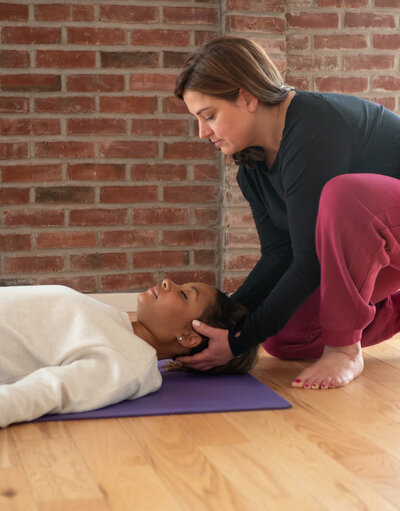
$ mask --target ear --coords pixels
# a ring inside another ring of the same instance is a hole
[[[241,104],[246,106],[251,113],[254,113],[257,107],[258,103],[258,99],[250,93],[244,89],[240,89],[239,92],[237,99],[237,104],[239,105]]]
[[[202,342],[202,338],[199,334],[194,331],[190,332],[182,333],[181,335],[177,336],[177,340],[179,337],[179,344],[186,348],[193,348],[197,346]]]

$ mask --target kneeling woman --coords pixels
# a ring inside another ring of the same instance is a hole
[[[12,423],[32,420],[47,413],[79,412],[106,406],[127,399],[139,398],[160,388],[162,380],[156,361],[192,353],[207,346],[207,340],[194,331],[191,326],[191,320],[199,319],[218,327],[229,328],[247,313],[245,309],[214,288],[203,283],[189,283],[179,286],[166,279],[163,283],[138,296],[137,321],[131,323],[129,316],[90,297],[63,286],[6,287],[0,291],[0,428]],[[255,350],[247,356],[215,369],[211,372],[245,372],[256,362]]]

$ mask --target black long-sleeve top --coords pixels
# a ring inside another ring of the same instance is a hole
[[[234,355],[239,355],[267,338],[278,333],[296,310],[319,285],[320,268],[315,245],[315,231],[319,200],[323,186],[334,176],[349,173],[371,173],[400,177],[400,117],[379,105],[353,96],[336,94],[297,91],[286,112],[285,125],[277,157],[270,169],[264,162],[257,162],[255,170],[240,166],[237,177],[238,183],[252,210],[261,245],[261,258],[232,298],[246,306],[251,313],[245,321],[229,331],[229,344]]]

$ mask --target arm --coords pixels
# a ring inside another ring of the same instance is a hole
[[[17,422],[29,421],[48,413],[55,413],[78,412],[98,408],[120,401],[129,397],[139,397],[150,391],[146,386],[146,375],[142,369],[137,369],[124,358],[112,350],[102,350],[66,365],[41,368],[14,383],[0,386],[0,427],[5,427],[10,424]]]

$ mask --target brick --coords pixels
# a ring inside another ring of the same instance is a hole
[[[188,24],[201,25],[201,24],[208,25],[218,25],[218,9],[214,8],[192,7],[169,7],[165,6],[163,9],[163,21],[167,23],[174,23],[182,25]]]
[[[287,49],[290,50],[305,50],[309,48],[309,36],[307,35],[299,35],[289,34],[287,37]]]
[[[81,119],[77,118],[67,120],[67,134],[92,134],[101,135],[122,134],[126,133],[126,121],[123,119],[97,118],[93,118],[89,119],[85,118]]]
[[[227,247],[232,248],[240,248],[242,249],[246,247],[249,248],[259,248],[260,246],[258,235],[256,232],[234,232],[230,231],[227,236]]]
[[[194,165],[194,179],[199,180],[214,180],[212,181],[219,179],[219,168],[215,165],[204,164]]]
[[[93,187],[85,186],[55,186],[51,187],[36,187],[35,192],[35,203],[60,204],[60,205],[67,204],[80,203],[84,204],[93,203],[95,198],[95,191]]]
[[[28,99],[24,98],[4,97],[0,97],[0,113],[25,113],[29,111],[29,106]],[[0,82],[1,84],[1,79]]]
[[[177,284],[183,284],[187,282],[201,282],[212,286],[216,286],[216,280],[215,271],[213,270],[208,271],[204,270],[194,270],[180,271],[174,270],[176,271],[164,271],[164,278],[168,278]]]
[[[76,44],[83,45],[87,44],[94,45],[120,45],[126,43],[124,30],[119,28],[103,28],[81,27],[67,27],[67,42],[71,44]]]
[[[64,270],[64,258],[60,256],[27,256],[25,257],[9,258],[5,260],[5,268],[8,273],[25,273],[48,272],[60,272]]]
[[[176,82],[176,76],[169,74],[152,74],[148,73],[146,74],[140,73],[142,74],[135,74],[131,75],[130,80],[130,90],[139,91],[137,90],[152,91],[156,90],[163,91],[169,91],[173,90]]]
[[[217,251],[215,250],[198,250],[196,249],[192,252],[194,252],[194,264],[197,266],[209,266],[211,265],[216,266],[218,262]]]
[[[147,141],[116,141],[114,142],[104,142],[100,144],[100,156],[108,158],[148,158],[157,156],[157,142]]]
[[[196,47],[204,44],[208,42],[218,36],[220,34],[216,31],[212,30],[195,30],[195,43]]]
[[[215,244],[217,240],[217,232],[213,230],[205,229],[200,229],[198,230],[193,229],[189,230],[167,230],[163,232],[163,244],[167,246],[194,246],[211,244]]]
[[[268,12],[285,12],[286,8],[286,0],[227,0],[227,9],[232,10],[254,11],[263,13]]]
[[[224,259],[224,268],[228,270],[248,270],[254,267],[259,259],[259,254],[232,254]]]
[[[42,92],[61,91],[61,78],[59,75],[45,74],[19,74],[15,75],[9,74],[11,75],[4,75],[0,77],[0,82],[3,92]]]
[[[71,267],[72,271],[82,271],[105,270],[125,270],[128,266],[128,259],[126,253],[90,253],[92,254],[72,255],[70,257]]]
[[[100,233],[100,240],[101,246],[109,248],[118,247],[136,247],[142,248],[145,247],[154,246],[158,244],[158,233],[154,230],[142,230],[144,231],[135,230],[123,231],[120,230],[116,231],[108,231]]]
[[[70,50],[66,51],[60,50],[36,50],[36,66],[39,68],[66,68],[70,69],[77,68],[95,68],[95,59],[96,55],[94,51],[78,51]]]
[[[174,142],[176,143],[165,144],[165,158],[170,159],[199,159],[216,158],[216,151],[215,147],[208,143],[196,142]]]
[[[100,111],[104,113],[127,113],[148,114],[155,113],[157,106],[157,101],[156,97],[139,97],[135,96],[119,97],[105,97],[100,97]]]
[[[82,164],[69,164],[68,169],[68,178],[72,180],[83,181],[106,181],[125,180],[125,164],[100,164],[84,163]]]
[[[100,5],[100,11],[99,20],[104,21],[122,22],[131,23],[156,23],[159,19],[158,11],[157,7],[134,6],[114,5]]]
[[[64,211],[52,210],[42,210],[29,208],[31,209],[5,211],[4,216],[4,222],[6,226],[11,227],[55,227],[64,225]]]
[[[226,293],[230,293],[236,291],[236,290],[244,281],[247,275],[242,275],[244,276],[228,276],[224,277],[223,282],[222,288]]]
[[[286,38],[284,35],[274,35],[267,37],[257,37],[257,43],[263,47],[268,54],[285,52],[287,47]]]
[[[79,276],[73,277],[65,276],[61,277],[51,276],[51,278],[43,277],[39,277],[36,282],[41,285],[47,285],[51,284],[58,285],[62,285],[74,289],[83,293],[93,293],[99,290],[97,289],[96,276]]]
[[[378,76],[373,79],[372,85],[374,90],[381,91],[389,91],[398,92],[400,89],[400,77],[396,76]]]
[[[73,21],[93,21],[94,19],[94,6],[92,5],[71,5],[71,16]]]
[[[382,69],[394,69],[394,55],[388,55],[380,54],[378,55],[352,55],[344,57],[344,70],[359,70]]]
[[[133,215],[133,224],[138,225],[187,225],[189,222],[189,210],[186,208],[165,208],[161,207],[141,208],[135,207],[132,213]]]
[[[374,29],[383,28],[395,28],[396,24],[395,23],[394,16],[388,14],[376,12],[345,12],[344,15],[344,28],[370,28]]]
[[[131,179],[134,181],[157,181],[161,182],[168,181],[179,181],[187,179],[187,169],[185,165],[161,164],[134,164],[131,168]]]
[[[10,252],[25,251],[30,250],[32,245],[31,242],[31,238],[29,234],[21,234],[11,233],[13,234],[0,235],[0,252]]]
[[[29,67],[30,61],[29,53],[25,51],[11,50],[0,50],[0,68],[22,68]]]
[[[185,202],[196,203],[200,202],[203,203],[215,202],[218,200],[219,190],[217,186],[205,186],[196,185],[192,186],[164,186],[164,201],[167,202],[187,203]]]
[[[308,55],[289,55],[287,58],[287,64],[288,70],[293,71],[331,70],[338,70],[339,65],[339,61],[337,56],[330,56]]]
[[[219,213],[218,209],[208,208],[206,209],[195,209],[194,212],[195,224],[200,225],[211,227],[216,225],[219,217]]]
[[[69,214],[69,225],[74,226],[108,226],[123,225],[128,223],[128,213],[126,209],[107,209],[98,207],[94,209],[85,209],[71,210]]]
[[[3,183],[16,183],[31,182],[52,181],[61,180],[62,174],[62,168],[60,164],[46,165],[34,165],[3,165],[1,169],[1,179]]]
[[[23,189],[25,188],[4,188],[4,187],[0,189],[0,205],[8,205],[25,204],[29,203],[29,188]]]
[[[291,28],[316,29],[333,29],[338,28],[339,18],[336,13],[321,13],[315,12],[313,13],[304,12],[295,14],[289,13],[286,16],[286,20],[290,29]]]
[[[79,74],[77,75],[69,75],[67,78],[67,90],[75,92],[116,92],[124,90],[124,75],[98,74],[99,75],[88,74]]]
[[[189,52],[175,51],[163,51],[163,58],[164,68],[168,69],[171,68],[176,68],[181,69],[184,65],[186,61],[190,54]]]
[[[343,49],[362,49],[367,48],[368,44],[367,40],[367,36],[363,34],[341,34],[339,35],[334,34],[330,35],[314,35],[314,48],[317,49],[327,50],[332,49],[332,50]]]
[[[332,76],[330,77],[315,77],[315,90],[318,91],[332,92],[353,93],[358,93],[365,92],[368,88],[368,77],[346,76]]]
[[[12,143],[0,143],[0,160],[3,159],[5,160],[10,159],[16,159],[27,158],[29,155],[28,148],[28,144],[24,142],[16,142]]]
[[[8,2],[3,2],[5,3],[0,3],[0,21],[16,21],[14,22],[23,21],[27,21],[29,13],[28,10],[29,6],[22,4],[12,4]]]
[[[227,15],[225,25],[226,31],[252,32],[271,33],[276,33],[281,34],[285,33],[285,19],[271,16],[259,16]]]
[[[246,211],[238,211],[234,209],[229,210],[224,219],[224,223],[226,228],[234,227],[237,228],[249,228],[254,229],[254,222],[253,217],[251,212],[246,207]]]
[[[133,267],[136,268],[157,268],[174,267],[185,266],[189,264],[189,255],[187,251],[172,251],[150,251],[134,253],[132,257]]]
[[[287,84],[292,86],[299,90],[309,90],[310,88],[310,82],[309,78],[305,77],[303,77],[291,76],[287,75],[285,80]]]
[[[73,114],[94,112],[95,108],[95,101],[94,97],[80,97],[71,96],[67,97],[59,97],[39,98],[35,99],[35,108],[36,112],[41,113],[45,112],[48,113],[62,113],[66,114],[71,113]]]
[[[392,50],[400,50],[400,32],[395,34],[373,34],[373,47],[377,49]]]
[[[188,114],[188,111],[184,101],[183,101],[173,96],[170,97],[164,98],[162,102],[163,108],[163,113]]]
[[[145,136],[177,136],[184,135],[188,132],[187,123],[185,120],[161,119],[132,119],[132,125],[131,134]]]
[[[318,7],[327,8],[352,8],[352,9],[368,7],[369,3],[368,0],[317,0]]]
[[[86,158],[94,156],[93,144],[88,142],[66,141],[61,141],[57,142],[40,142],[36,143],[35,155],[39,158]]]
[[[88,248],[96,246],[96,235],[94,232],[82,231],[61,231],[59,232],[41,232],[36,235],[36,245],[38,249],[75,248]]]
[[[100,52],[101,63],[101,67],[106,68],[138,68],[147,67],[152,68],[157,67],[159,58],[158,53],[154,52],[143,51],[105,52]]]
[[[131,44],[136,45],[166,47],[170,46],[177,47],[190,45],[190,32],[183,30],[161,29],[147,29],[145,30],[133,30],[131,34]]]
[[[22,26],[20,27],[4,27],[2,30],[2,42],[10,44],[57,44],[61,42],[61,28],[32,27],[26,27]]]
[[[42,4],[34,5],[34,11],[35,19],[39,21],[71,21],[71,6],[67,4],[58,4],[53,3],[49,4]]]
[[[155,201],[157,200],[157,186],[106,186],[101,188],[100,193],[100,199],[102,203],[131,203]]]
[[[57,119],[27,119],[22,118],[18,119],[0,119],[0,134],[5,136],[22,135],[41,135],[60,134],[60,121]]]
[[[375,0],[374,4],[376,8],[389,8],[393,10],[398,9],[400,8],[400,0]]]
[[[135,292],[147,289],[155,285],[157,281],[157,276],[153,273],[147,273],[139,272],[135,273],[116,275],[107,275],[101,277],[101,287],[103,291],[126,291]]]

